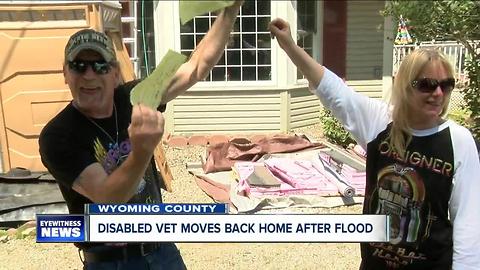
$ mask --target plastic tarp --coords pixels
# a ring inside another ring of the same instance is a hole
[[[56,182],[52,181],[12,181],[2,180],[0,183],[0,223],[11,222],[16,222],[34,220],[36,214],[54,214],[69,213],[62,195]]]

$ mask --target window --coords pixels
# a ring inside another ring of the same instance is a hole
[[[271,38],[267,27],[271,19],[270,14],[270,1],[259,1],[247,0],[243,5],[237,18],[224,54],[215,67],[214,67],[205,81],[260,81],[271,80]],[[213,12],[195,18],[186,24],[181,26],[180,32],[181,38],[181,51],[184,55],[189,56],[207,32],[215,20],[216,16]]]
[[[309,55],[313,57],[314,37],[317,31],[316,6],[316,1],[300,0],[296,1],[297,15],[297,45],[305,50]],[[297,79],[300,79],[304,78],[302,73],[297,69]]]

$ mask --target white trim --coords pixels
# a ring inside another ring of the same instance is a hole
[[[255,87],[253,88],[258,89],[261,87],[269,87],[267,88],[275,87],[276,85],[274,81],[221,81],[203,82],[203,81],[195,84],[191,89],[202,89],[221,88],[225,89],[226,86],[230,89],[235,88],[242,88]]]
[[[390,98],[393,84],[392,80],[393,58],[393,48],[394,50],[393,41],[394,38],[393,33],[393,18],[390,16],[384,18],[384,23],[383,27],[384,31],[383,50],[383,61],[382,90],[382,98],[387,102]],[[387,5],[387,2],[384,4]]]
[[[318,63],[322,63],[323,61],[323,21],[324,9],[324,5],[323,1],[315,1],[316,5],[316,26],[317,32],[313,34],[312,54],[313,59],[315,59]],[[308,82],[306,79],[302,78],[303,79],[297,79],[295,83],[295,84],[299,85],[303,85],[307,84],[308,86]],[[296,76],[296,71],[295,73],[295,78]]]
[[[278,87],[274,84],[268,85],[261,85],[257,84],[257,85],[252,84],[248,85],[243,84],[233,85],[229,84],[227,88],[229,92],[232,91],[246,91],[250,92],[267,91],[281,92],[282,91],[300,89],[305,89],[305,86],[299,85],[290,85],[286,87]],[[225,85],[219,85],[221,84],[213,85],[207,83],[209,82],[204,82],[203,87],[201,86],[193,88],[193,87],[188,90],[188,92],[213,92],[211,91],[225,92],[226,90]]]
[[[281,76],[279,76],[279,70],[281,69],[279,66],[280,62],[278,60],[279,47],[277,42],[273,39],[271,39],[271,47],[270,45],[271,51],[271,80],[270,82],[272,86],[278,86],[278,81]],[[270,15],[271,20],[279,16],[279,6],[277,1],[271,1],[271,10]]]
[[[179,19],[178,10],[178,2],[169,0],[170,1],[158,1],[154,9],[154,20],[155,42],[155,61],[157,66],[165,54],[171,49],[175,51],[180,51],[180,47],[178,46],[180,43],[180,37],[178,34],[180,31]]]
[[[316,59],[318,63],[323,63],[323,30],[324,8],[324,2],[322,1],[316,1],[317,5],[317,32],[314,36],[314,41],[313,46],[315,50],[316,54],[314,52],[314,59]]]
[[[272,68],[272,74],[276,75],[275,81],[278,87],[286,87],[292,81],[291,76],[296,73],[295,66],[291,62],[285,52],[279,47],[278,42],[274,39],[271,44],[272,44],[272,65],[275,69]],[[276,18],[280,18],[293,23],[290,25],[291,29],[296,29],[296,21],[294,16],[292,21],[292,16],[289,16],[293,9],[292,3],[289,1],[273,1],[270,3],[274,4],[275,8],[272,8],[272,19]],[[293,32],[292,35],[296,35]]]
[[[291,1],[285,1],[284,8],[286,9],[285,12],[285,18],[287,18],[287,22],[290,22],[290,29],[296,29],[292,31],[292,37],[296,42],[297,38],[297,13]],[[283,54],[286,59],[287,63],[286,76],[285,75],[286,81],[283,83],[286,83],[286,85],[292,85],[296,83],[297,79],[297,68],[284,52]]]
[[[9,1],[2,1],[1,0],[0,5],[17,5],[26,4],[39,5],[52,4],[56,5],[69,4],[82,4],[99,3],[110,6],[116,8],[121,8],[121,4],[117,1],[95,1],[91,0],[83,1],[78,1],[74,0],[68,1],[44,1],[40,0],[26,1],[15,1],[11,0]]]

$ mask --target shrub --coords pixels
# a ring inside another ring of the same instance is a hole
[[[330,110],[323,109],[320,115],[323,131],[324,135],[329,142],[337,144],[345,148],[351,143],[356,144],[354,140],[350,135],[343,127],[341,123],[333,116]]]
[[[448,117],[450,119],[451,119],[461,125],[468,128],[470,125],[469,117],[470,113],[468,110],[464,109],[458,109],[450,111],[449,110]]]
[[[469,121],[466,126],[468,128],[472,131],[473,136],[478,140],[480,140],[480,61],[477,60],[480,59],[480,53],[477,52],[476,59],[470,59],[466,61],[466,68],[470,81],[470,82],[467,86],[463,91],[465,102],[466,104],[465,109],[469,111]],[[480,46],[477,45],[477,50],[480,49]]]

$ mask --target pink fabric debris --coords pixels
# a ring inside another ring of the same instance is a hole
[[[336,186],[331,183],[328,179],[313,168],[310,161],[302,160],[303,161],[285,158],[271,158],[265,161],[265,164],[282,183],[279,187],[274,187],[266,188],[264,187],[250,186],[246,180],[253,172],[254,162],[235,162],[234,168],[238,175],[239,181],[237,188],[237,192],[247,195],[259,196],[268,195],[307,195],[338,196],[338,190]]]

